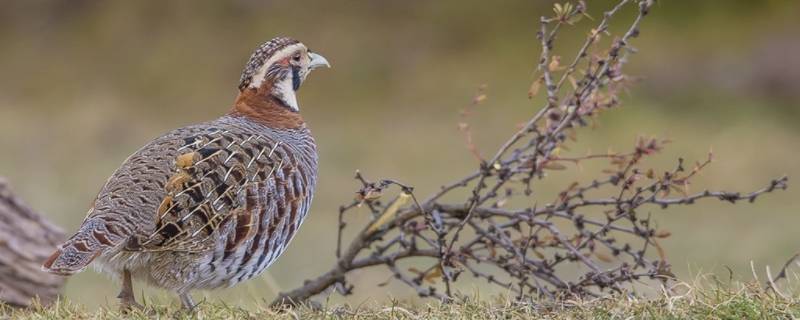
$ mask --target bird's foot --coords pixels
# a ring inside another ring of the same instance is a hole
[[[190,313],[193,313],[195,309],[199,304],[194,302],[194,301],[191,296],[187,293],[180,293],[179,296],[180,299],[184,310]]]
[[[125,313],[127,313],[144,310],[145,307],[137,302],[132,297],[128,298],[125,298],[121,297],[120,300],[120,312]]]
[[[133,290],[131,274],[129,270],[124,270],[121,276],[122,280],[122,288],[120,292],[117,297],[120,299],[120,311],[123,313],[128,313],[136,310],[140,311],[144,309],[144,306],[135,301],[135,296]]]

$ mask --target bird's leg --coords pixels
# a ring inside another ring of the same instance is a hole
[[[136,302],[135,299],[132,285],[132,281],[130,271],[124,268],[122,275],[122,287],[120,292],[118,296],[117,296],[120,300],[120,308],[122,312],[129,311],[134,308],[141,309],[144,307]]]
[[[196,307],[196,305],[192,298],[189,294],[188,292],[179,292],[179,296],[182,304],[185,310],[192,311]]]

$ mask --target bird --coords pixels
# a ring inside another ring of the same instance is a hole
[[[60,245],[42,265],[43,271],[66,276],[80,272],[90,265],[122,282],[118,297],[122,311],[142,307],[134,298],[132,279],[176,293],[185,309],[193,309],[196,305],[191,296],[192,291],[230,287],[260,274],[284,252],[308,214],[317,182],[318,156],[315,140],[300,113],[296,93],[312,70],[331,66],[324,57],[308,49],[303,43],[288,37],[276,37],[259,46],[251,55],[241,75],[238,94],[230,111],[215,120],[176,129],[156,138],[128,157],[101,188],[77,232]]]

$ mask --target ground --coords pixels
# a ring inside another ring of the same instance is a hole
[[[177,305],[165,306],[150,306],[143,311],[125,315],[118,312],[114,306],[91,310],[69,301],[61,301],[49,307],[38,307],[28,310],[0,309],[0,319],[147,319],[158,318],[189,319],[792,319],[800,317],[800,300],[786,292],[777,293],[764,289],[755,282],[739,282],[727,283],[714,279],[701,284],[679,284],[674,287],[675,294],[643,299],[620,296],[581,301],[569,300],[559,303],[518,304],[500,297],[487,301],[478,301],[470,299],[456,303],[446,304],[435,302],[424,304],[412,304],[397,302],[385,305],[325,306],[315,310],[306,306],[284,310],[275,310],[264,307],[259,310],[247,310],[234,306],[221,303],[205,302],[190,314],[180,310]]]

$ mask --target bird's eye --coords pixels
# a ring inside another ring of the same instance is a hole
[[[296,53],[296,54],[292,56],[292,59],[297,62],[299,62],[301,59],[301,55],[300,53]]]

